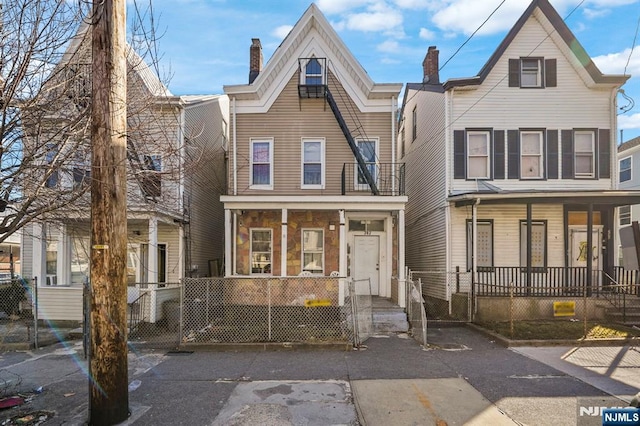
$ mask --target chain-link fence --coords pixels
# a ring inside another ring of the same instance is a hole
[[[10,278],[0,281],[0,342],[3,346],[10,347],[15,344],[24,344],[33,347],[37,339],[36,335],[37,329],[33,316],[31,298],[31,283],[25,279],[19,278]]]
[[[128,285],[127,292],[127,315],[128,337],[129,344],[156,347],[177,347],[180,341],[178,332],[180,319],[180,311],[182,292],[182,283],[136,283]]]
[[[455,321],[470,321],[472,317],[472,296],[471,292],[472,288],[472,275],[470,272],[452,271],[410,271],[408,275],[409,280],[420,283],[421,290],[424,300],[427,320]]]
[[[353,327],[350,323],[353,313],[346,280],[338,277],[297,276],[293,277],[186,278],[183,282],[181,321],[179,325],[181,345],[200,344],[262,342],[351,342],[353,338]]]
[[[352,312],[348,322],[353,330],[353,342],[354,346],[360,346],[374,333],[373,314],[373,301],[371,291],[371,283],[369,278],[357,280],[349,280],[349,288]]]
[[[414,339],[418,341],[422,345],[427,345],[427,319],[424,304],[424,299],[421,293],[421,288],[420,283],[408,280],[406,285],[407,293],[406,297],[407,305],[407,315],[409,320],[411,333]]]

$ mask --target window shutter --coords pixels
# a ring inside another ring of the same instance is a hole
[[[466,179],[466,150],[465,135],[465,131],[461,130],[454,130],[454,179]]]
[[[600,129],[598,133],[598,168],[599,178],[611,178],[611,161],[610,148],[611,150],[610,141],[610,129]]]
[[[500,130],[494,132],[493,160],[494,170],[494,179],[505,179],[505,150],[504,135],[504,131]]]
[[[520,155],[519,130],[507,130],[508,148],[508,179],[520,179]]]
[[[520,87],[520,59],[509,59],[509,87]]]
[[[559,167],[558,134],[558,130],[547,130],[547,179],[558,179],[559,173]]]
[[[557,87],[557,63],[556,59],[545,59],[545,87]]]
[[[573,134],[573,130],[561,130],[562,144],[562,179],[574,179],[574,157]]]

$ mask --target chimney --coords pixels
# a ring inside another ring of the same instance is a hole
[[[261,44],[260,39],[256,38],[252,38],[252,44],[250,48],[250,65],[249,84],[253,83],[253,82],[262,70],[263,61],[262,48]]]
[[[423,62],[423,83],[439,84],[439,52],[436,48],[436,46],[430,46]]]

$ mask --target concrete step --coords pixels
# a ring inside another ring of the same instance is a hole
[[[407,319],[407,316],[403,309],[398,307],[397,309],[391,310],[387,308],[381,309],[374,308],[373,313],[373,321],[374,331],[380,333],[408,332],[409,326]]]

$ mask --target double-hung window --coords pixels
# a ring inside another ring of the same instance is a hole
[[[302,188],[315,189],[324,189],[324,179],[325,169],[324,165],[325,161],[324,145],[324,139],[310,139],[304,138],[302,141]]]
[[[575,160],[575,178],[593,178],[595,175],[595,136],[593,131],[574,131],[574,142],[575,146],[574,150]]]
[[[624,158],[619,161],[619,182],[623,182],[630,181],[632,177],[632,157],[629,156]]]
[[[376,139],[365,140],[361,139],[356,141],[357,147],[374,182],[377,183],[377,156],[378,144]],[[364,175],[360,172],[358,164],[356,161],[356,167],[358,170],[356,181],[356,188],[361,189],[367,187],[368,183]]]
[[[542,60],[539,58],[523,58],[520,62],[520,87],[542,87]]]
[[[531,266],[537,268],[542,268],[546,267],[547,255],[547,225],[546,221],[532,221],[531,228]],[[521,267],[527,267],[527,221],[523,220],[520,223],[520,261]]]
[[[488,131],[467,131],[467,154],[468,158],[467,179],[489,179],[491,175],[490,172],[490,136]]]
[[[54,188],[57,186],[59,178],[59,172],[57,168],[54,163],[56,158],[58,154],[58,145],[54,143],[48,143],[46,146],[45,158],[46,164],[50,168],[47,171],[49,174],[45,181],[45,188]]]
[[[142,158],[144,169],[141,188],[144,196],[153,198],[161,196],[161,183],[162,161],[161,155],[157,154],[144,154]]]
[[[303,241],[302,242],[302,271],[307,271],[316,274],[323,274],[324,270],[324,244],[323,229],[304,229],[302,232]]]
[[[251,257],[251,274],[271,274],[272,270],[272,234],[270,229],[250,229],[251,241]]]
[[[540,179],[544,177],[544,152],[543,135],[541,131],[523,131],[520,133],[521,143],[521,179]]]
[[[273,189],[273,139],[251,139],[251,160],[250,175],[251,188],[258,189]]]

